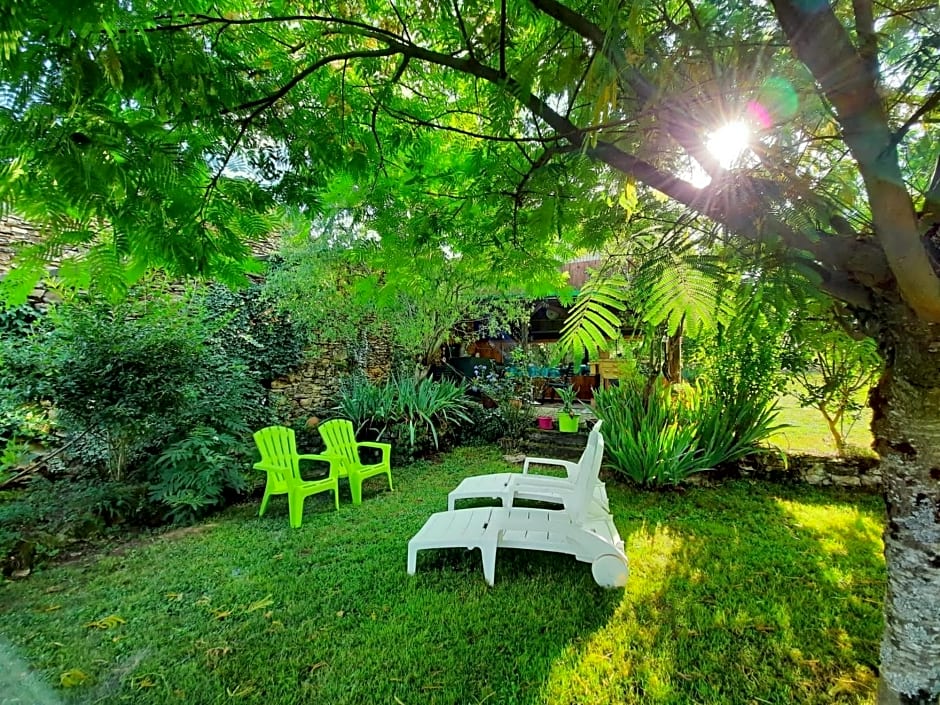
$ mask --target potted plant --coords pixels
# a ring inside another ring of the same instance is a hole
[[[552,430],[553,426],[553,419],[549,416],[537,416],[536,420],[538,428],[542,430]]]
[[[559,431],[573,433],[578,431],[579,423],[579,414],[573,410],[573,403],[576,396],[576,392],[573,386],[570,385],[556,390],[562,401],[562,408],[558,416]]]

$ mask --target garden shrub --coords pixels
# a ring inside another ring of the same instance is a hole
[[[505,373],[498,371],[487,365],[474,366],[474,375],[470,389],[495,402],[496,406],[491,420],[498,429],[497,440],[501,440],[505,450],[517,450],[532,426],[535,418],[535,411],[532,404],[533,379],[530,375],[529,354],[518,347],[507,356],[507,369],[511,371]]]
[[[647,381],[635,378],[622,380],[620,385],[595,392],[596,414],[605,422],[602,428],[609,462],[617,470],[639,484],[646,485],[676,484],[694,473],[712,469],[721,463],[737,460],[759,449],[757,444],[779,428],[774,422],[776,413],[773,402],[762,397],[737,397],[724,403],[706,380],[693,385],[667,385],[659,378]]]
[[[505,427],[498,409],[488,409],[478,402],[472,401],[466,401],[464,411],[469,421],[454,426],[452,440],[454,446],[487,444],[494,443],[505,434]]]
[[[802,406],[814,408],[824,417],[838,455],[845,455],[847,451],[845,437],[859,419],[864,408],[864,395],[871,389],[880,373],[882,362],[875,342],[870,339],[856,340],[840,328],[838,320],[828,307],[818,315],[797,321],[792,332],[786,365],[794,383],[792,389]]]
[[[211,335],[211,342],[231,359],[238,360],[247,367],[247,372],[263,386],[267,388],[272,380],[285,375],[298,367],[303,361],[308,339],[302,328],[265,299],[262,285],[253,284],[243,289],[233,290],[219,284],[211,284],[198,293],[198,300],[205,310],[206,320],[215,327]]]
[[[436,381],[427,378],[419,380],[405,375],[397,375],[383,383],[375,383],[360,375],[352,375],[343,382],[335,410],[343,417],[352,420],[358,433],[393,444],[394,462],[406,462],[441,447],[441,436],[450,428],[470,420],[465,411],[467,401],[464,387],[446,380]]]
[[[10,350],[4,376],[20,388],[19,398],[49,399],[57,409],[59,425],[70,435],[72,456],[95,476],[97,482],[124,482],[145,487],[150,500],[162,506],[166,517],[175,520],[192,517],[220,504],[247,487],[243,474],[250,452],[251,430],[271,422],[259,368],[252,371],[240,356],[250,357],[250,349],[232,342],[250,338],[250,329],[240,338],[228,331],[235,319],[204,307],[205,295],[187,291],[183,296],[152,288],[133,292],[133,297],[115,305],[92,298],[64,304],[41,327]],[[275,362],[268,362],[268,372],[277,368]]]
[[[122,529],[125,524],[143,525],[156,523],[159,519],[147,497],[147,487],[142,483],[102,481],[98,478],[72,477],[65,481],[51,481],[38,474],[32,478],[28,490],[0,493],[0,508],[0,573],[8,575],[15,571],[29,571],[35,564],[56,556],[64,549],[74,549],[81,540]]]

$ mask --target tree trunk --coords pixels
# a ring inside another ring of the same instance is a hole
[[[664,375],[669,382],[674,383],[681,382],[682,362],[682,347],[684,323],[684,316],[683,316],[676,331],[673,335],[668,335],[664,336],[664,348],[663,355],[664,359],[662,369]]]
[[[885,629],[881,649],[881,680],[878,697],[879,705],[940,704],[940,326],[919,321],[909,309],[899,307],[881,313],[884,326],[879,340],[886,363],[885,372],[871,396],[875,448],[881,457],[887,514],[884,538],[888,583],[885,604]]]
[[[841,414],[830,416],[825,404],[817,407],[826,421],[835,445],[838,457],[845,457],[845,441],[840,430]]]

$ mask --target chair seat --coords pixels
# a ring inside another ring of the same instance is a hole
[[[495,559],[498,548],[509,548],[560,553],[574,556],[579,561],[603,566],[603,572],[592,571],[598,584],[605,587],[622,587],[626,582],[628,571],[622,541],[613,523],[605,518],[591,520],[577,526],[563,510],[523,508],[486,507],[443,512],[432,515],[408,544],[408,574],[415,575],[417,566],[417,553],[422,550],[452,548],[479,549],[482,555],[484,576],[487,583],[493,586],[495,578]]]

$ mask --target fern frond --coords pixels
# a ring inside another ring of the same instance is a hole
[[[606,340],[619,337],[622,322],[618,312],[626,311],[629,285],[624,276],[595,273],[582,289],[577,298],[562,329],[558,345],[565,352],[571,351],[576,357],[580,356],[582,349],[587,349],[592,355],[605,345]]]
[[[634,303],[641,318],[649,324],[666,326],[670,334],[674,334],[682,321],[689,332],[694,334],[713,327],[720,322],[725,322],[730,315],[730,304],[722,294],[729,284],[724,264],[720,258],[703,250],[702,246],[678,232],[673,232],[659,238],[643,259],[633,278]]]

